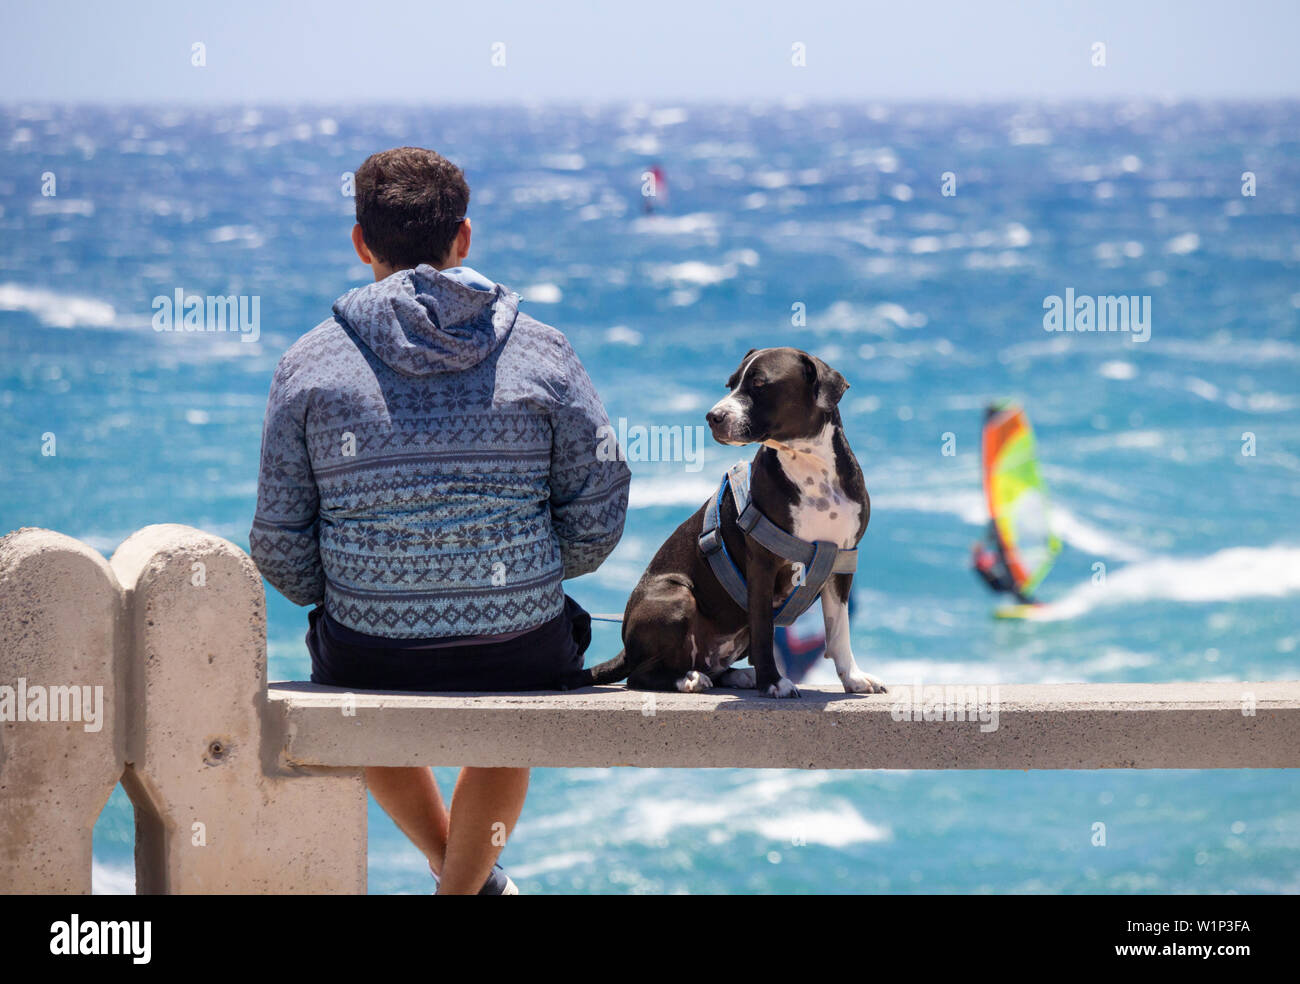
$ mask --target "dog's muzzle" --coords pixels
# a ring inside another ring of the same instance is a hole
[[[719,404],[709,411],[706,415],[706,419],[714,439],[721,443],[742,445],[749,442],[743,416],[733,410],[728,409]]]

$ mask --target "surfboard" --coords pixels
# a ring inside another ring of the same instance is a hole
[[[1014,620],[1037,620],[1046,618],[1049,613],[1049,605],[1040,603],[1032,604],[1016,604],[1000,606],[994,609],[993,617],[997,619]]]

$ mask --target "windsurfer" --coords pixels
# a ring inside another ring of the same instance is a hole
[[[993,591],[999,593],[1011,593],[1023,604],[1033,604],[1033,599],[1016,588],[1015,581],[1001,552],[994,524],[990,523],[988,535],[985,540],[976,542],[972,547],[972,565],[974,570]]]
[[[981,437],[983,485],[991,519],[985,538],[972,547],[972,567],[991,590],[1012,595],[1022,606],[1036,605],[1031,596],[1051,567],[1060,546],[1050,527],[1046,490],[1039,471],[1033,434],[1023,409],[1010,401],[999,401],[986,407]]]

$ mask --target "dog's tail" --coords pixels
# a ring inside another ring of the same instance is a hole
[[[625,651],[621,649],[617,656],[603,663],[574,672],[564,679],[564,689],[572,689],[614,682],[624,679],[629,673]]]

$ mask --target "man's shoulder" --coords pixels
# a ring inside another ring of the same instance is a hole
[[[577,360],[577,355],[567,337],[558,329],[520,311],[517,316],[507,344],[511,364],[518,372],[533,379],[547,381],[562,394],[571,374],[571,367]]]
[[[355,343],[344,328],[335,318],[331,317],[299,337],[282,355],[277,366],[276,375],[286,379],[325,365],[332,359],[356,350]]]
[[[561,351],[573,351],[565,335],[560,330],[533,317],[521,309],[517,314],[512,334],[526,344],[541,348],[554,348]]]

